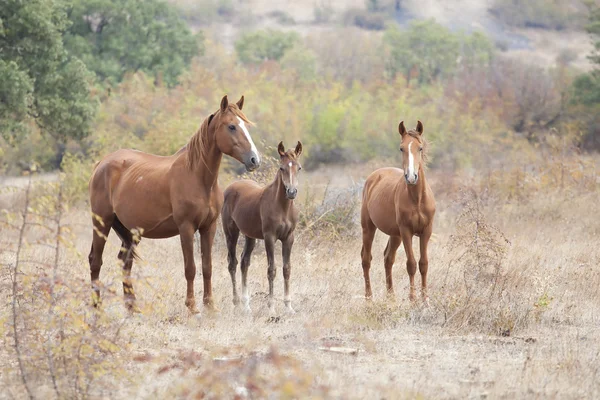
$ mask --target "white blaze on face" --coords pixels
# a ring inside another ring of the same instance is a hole
[[[411,141],[408,146],[408,167],[406,173],[407,171],[408,178],[411,183],[414,179],[415,170],[414,161],[414,157],[411,148],[413,142]]]
[[[259,154],[251,137],[246,127],[245,126],[245,122],[238,116],[237,118],[239,122],[238,125],[240,126],[246,137],[251,146],[251,150],[256,156],[258,162],[260,162],[260,158]]]
[[[290,185],[293,185],[294,184],[292,174],[292,162],[289,162],[288,167],[289,165],[289,181]]]

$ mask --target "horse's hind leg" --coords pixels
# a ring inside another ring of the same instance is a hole
[[[397,250],[401,243],[401,237],[397,236],[390,236],[386,247],[384,253],[384,264],[385,268],[386,280],[387,294],[389,298],[393,300],[395,297],[393,286],[392,270],[396,255]]]
[[[129,245],[129,248],[126,242],[122,242],[122,246],[118,254],[118,258],[122,264],[123,278],[123,287],[125,303],[126,306],[129,311],[139,312],[139,310],[135,304],[136,297],[134,291],[131,279],[131,272],[133,261],[133,248],[134,244]]]
[[[256,239],[252,238],[246,236],[245,245],[242,254],[241,266],[242,280],[242,300],[244,304],[247,311],[250,311],[249,303],[250,299],[247,282],[247,275],[248,271],[251,261],[251,256],[255,246]]]
[[[88,257],[90,268],[91,282],[93,291],[92,298],[92,303],[96,308],[101,304],[100,291],[99,276],[102,264],[102,256],[104,249],[114,218],[114,214],[104,215],[106,216],[95,215],[93,218],[93,235],[91,249]]]
[[[238,262],[236,255],[236,249],[239,236],[239,230],[237,226],[233,223],[225,224],[224,223],[223,227],[226,239],[228,252],[228,268],[231,278],[233,293],[233,303],[235,306],[239,305],[239,297],[237,292],[236,273],[237,266]]]
[[[363,208],[361,215],[362,236],[363,242],[361,251],[362,265],[365,284],[365,298],[369,300],[372,298],[372,294],[370,280],[370,269],[372,257],[371,250],[376,228],[368,215],[368,212]]]
[[[422,287],[422,297],[425,302],[428,302],[427,285],[428,259],[428,254],[427,249],[428,245],[432,232],[432,227],[431,225],[424,230],[421,236],[420,241],[420,249],[419,270],[421,275]]]

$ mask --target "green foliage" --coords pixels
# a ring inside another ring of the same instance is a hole
[[[88,134],[95,111],[95,105],[90,96],[89,84],[91,77],[86,68],[79,60],[68,55],[63,46],[62,34],[69,25],[65,8],[62,3],[51,0],[33,0],[25,2],[17,0],[7,0],[0,9],[0,47],[2,54],[0,66],[0,130],[5,140],[11,143],[22,138],[29,130],[28,122],[35,121],[44,132],[61,141],[71,138],[80,139]]]
[[[484,64],[489,62],[493,55],[493,43],[483,34],[477,32],[469,35],[452,32],[448,29],[432,20],[413,22],[406,31],[402,31],[395,27],[388,28],[384,35],[384,40],[389,50],[388,71],[392,77],[401,72],[409,81],[415,77],[420,84],[429,83],[438,79],[451,76],[461,65],[471,66]]]
[[[287,51],[294,47],[299,41],[299,35],[295,32],[285,32],[273,30],[262,30],[242,35],[240,39],[235,44],[235,48],[239,59],[242,63],[253,64],[268,60],[273,60],[277,61],[281,59]]]
[[[288,68],[294,70],[300,80],[305,82],[315,80],[317,76],[317,55],[311,50],[301,45],[297,45],[285,53],[281,60],[281,64],[283,68]]]
[[[79,56],[91,70],[95,72],[99,79],[111,83],[120,82],[127,73],[139,71],[143,71],[170,85],[176,84],[181,73],[185,71],[193,57],[203,52],[202,33],[194,36],[179,15],[174,7],[162,0],[147,0],[142,2],[135,0],[75,0],[69,10],[69,16],[72,23],[65,38],[66,46],[72,54]]]
[[[508,25],[519,27],[529,27],[560,30],[579,26],[581,23],[581,18],[582,14],[573,3],[563,0],[495,0],[490,10],[494,15]]]

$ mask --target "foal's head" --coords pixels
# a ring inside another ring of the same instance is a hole
[[[406,130],[403,121],[399,123],[399,132],[401,136],[401,143],[400,150],[402,153],[404,175],[407,183],[413,185],[417,183],[419,176],[419,172],[424,161],[424,153],[423,149],[425,145],[424,140],[422,136],[423,132],[423,124],[419,120],[415,130]]]
[[[226,94],[221,101],[219,119],[212,123],[216,123],[215,130],[215,135],[217,146],[221,152],[230,156],[243,163],[248,171],[252,171],[259,167],[260,163],[260,156],[250,135],[248,129],[250,122],[241,110],[242,110],[244,102],[244,97],[243,95],[237,103],[230,104]]]
[[[279,174],[281,174],[282,181],[286,190],[286,195],[288,199],[295,199],[297,195],[297,186],[298,182],[297,175],[302,168],[299,162],[299,158],[302,152],[302,145],[300,141],[298,141],[296,148],[286,151],[282,141],[278,146],[278,152],[280,156],[280,163]]]

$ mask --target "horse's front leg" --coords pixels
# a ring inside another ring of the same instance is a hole
[[[268,303],[269,313],[273,316],[275,315],[274,298],[274,281],[276,274],[276,272],[274,259],[275,235],[266,235],[264,238],[266,252],[267,256],[268,266],[268,274],[269,288]]]
[[[284,287],[284,303],[286,308],[289,313],[293,313],[295,312],[291,305],[291,300],[289,284],[289,280],[291,272],[291,264],[290,260],[291,256],[291,252],[294,241],[294,235],[295,234],[291,233],[286,240],[282,241],[282,251],[283,265]]]
[[[185,304],[191,312],[195,314],[199,312],[196,306],[194,292],[194,282],[196,271],[193,246],[194,240],[194,234],[196,230],[195,226],[190,222],[185,222],[179,226],[179,230],[180,238],[184,260],[185,274],[187,285],[187,290]]]
[[[432,227],[430,224],[423,232],[420,239],[420,251],[419,270],[421,275],[422,287],[422,297],[425,302],[428,302],[427,285],[428,259],[428,255],[427,251],[428,245],[432,232]]]
[[[211,282],[212,272],[212,248],[217,225],[215,220],[210,226],[200,231],[201,239],[201,247],[202,269],[204,291],[203,296],[203,302],[205,306],[214,311],[216,311],[212,296],[212,286]]]
[[[416,272],[416,259],[415,259],[412,247],[412,239],[413,233],[406,229],[401,232],[401,236],[405,251],[407,259],[406,264],[409,277],[410,286],[409,299],[412,301],[416,300],[416,293],[415,284],[414,280]]]

